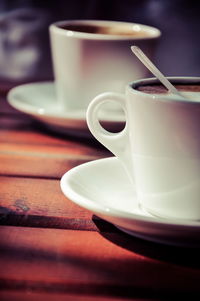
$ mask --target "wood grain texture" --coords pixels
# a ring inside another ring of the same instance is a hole
[[[0,300],[3,301],[56,301],[126,301],[130,300],[135,301],[141,301],[141,299],[135,298],[137,299],[130,298],[110,297],[94,296],[73,294],[63,293],[51,293],[39,292],[35,292],[29,289],[28,289],[24,291],[18,291],[14,290],[12,291],[4,290],[0,291]],[[142,299],[142,301],[149,301],[153,299],[148,299],[144,298],[146,299]]]
[[[82,163],[111,155],[108,151],[93,140],[53,133],[26,115],[11,108],[3,96],[0,100],[0,205],[0,236],[0,300],[10,301],[59,300],[87,300],[91,301],[134,300],[175,300],[179,299],[200,300],[200,270],[199,249],[171,247],[157,244],[131,237],[119,231],[115,227],[74,204],[62,194],[59,184],[60,177],[68,170]]]
[[[43,128],[41,124],[35,122],[27,116],[23,116],[23,118],[19,116],[16,117],[12,115],[9,117],[3,115],[1,119],[0,130],[0,142],[3,143],[20,144],[35,145],[58,146],[62,146],[69,149],[75,146],[83,151],[92,151],[99,153],[108,153],[107,149],[99,143],[91,136],[89,138],[85,137],[78,136],[69,136],[56,132],[48,131],[47,129]]]
[[[0,132],[0,175],[28,176],[54,178],[59,178],[69,169],[82,163],[100,158],[111,156],[111,154],[105,148],[101,147],[92,139],[85,139],[76,137],[72,138],[69,138],[46,132],[26,124],[26,119],[17,120],[11,119],[14,124],[10,125],[12,129],[3,121],[4,128]]]
[[[30,226],[34,227],[71,229],[97,231],[104,231],[115,232],[117,231],[115,227],[94,215],[93,213],[75,204],[63,195],[60,188],[60,181],[58,180],[33,178],[15,177],[0,177],[0,183],[1,187],[0,192],[0,224],[3,225]]]
[[[198,255],[195,251],[191,252],[188,250],[158,246],[158,245],[132,238],[130,240],[123,234],[110,234],[106,237],[96,232],[64,230],[23,228],[17,227],[1,227],[0,264],[0,287],[7,289],[12,289],[25,290],[61,293],[106,296],[132,297],[136,298],[163,297],[172,297],[176,299],[179,296],[191,297],[198,296],[200,292],[199,283],[200,271],[199,264],[193,265]],[[187,259],[182,263],[180,259],[193,253],[193,258],[190,263]]]
[[[97,217],[95,218],[92,213],[76,205],[64,196],[61,190],[59,181],[55,180],[23,178],[5,177],[0,177],[1,188],[0,191],[0,224],[29,226],[38,227],[43,227],[72,229],[93,230],[98,230],[94,222]],[[105,222],[105,229],[110,229]],[[99,224],[101,224],[101,220],[99,220]]]
[[[63,148],[58,150],[56,147],[38,147],[22,145],[18,146],[14,145],[9,145],[5,150],[5,145],[1,144],[0,147],[0,175],[21,176],[38,177],[51,178],[56,179],[54,178],[60,179],[62,175],[70,169],[76,166],[89,161],[99,159],[105,156],[95,154],[95,152],[92,154],[82,153],[84,154],[75,154],[81,151],[77,149],[70,151],[69,153],[67,148],[65,149]]]
[[[98,144],[94,139],[86,139],[78,137],[68,137],[64,135],[52,133],[44,128],[38,123],[34,121],[28,116],[17,111],[9,110],[9,104],[4,101],[4,106],[0,108],[0,113],[3,116],[0,131],[0,183],[1,187],[0,194],[0,224],[15,225],[72,229],[97,230],[92,213],[75,205],[63,196],[60,189],[59,182],[62,175],[70,169],[80,164],[96,159],[108,156],[109,152]]]

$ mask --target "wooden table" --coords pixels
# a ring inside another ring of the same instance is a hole
[[[28,116],[16,111],[7,104],[5,95],[1,94],[0,103],[0,239],[0,300],[60,300],[160,300],[164,299],[175,300],[178,296],[190,300],[200,296],[200,253],[198,249],[183,248],[160,245],[129,236],[121,232],[111,225],[84,209],[79,207],[64,197],[60,189],[59,182],[62,175],[71,168],[84,162],[108,156],[111,154],[93,140],[52,133]]]

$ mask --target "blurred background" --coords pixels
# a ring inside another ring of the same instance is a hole
[[[48,27],[51,23],[59,20],[80,19],[89,19],[112,20],[134,22],[140,23],[157,27],[162,31],[162,37],[154,61],[163,73],[168,76],[180,75],[181,76],[200,76],[200,36],[199,32],[200,26],[200,2],[193,0],[114,0],[70,0],[66,1],[56,0],[41,1],[27,0],[0,0],[0,83],[13,86],[20,83],[42,80],[48,80],[53,79]]]

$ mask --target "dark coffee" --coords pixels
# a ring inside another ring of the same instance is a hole
[[[99,25],[81,24],[68,24],[64,25],[61,25],[60,28],[67,30],[84,33],[96,34],[111,35],[127,36],[140,37],[147,37],[151,35],[147,32],[143,30],[134,30],[134,27],[128,26],[118,25],[120,26],[109,25],[111,26],[103,25],[104,24],[97,26]]]
[[[150,85],[142,85],[137,87],[136,90],[138,90],[145,93],[152,94],[162,94],[169,93],[167,89],[162,85],[157,84],[154,84]],[[178,91],[189,92],[200,92],[200,84],[176,84],[178,85],[174,85]]]

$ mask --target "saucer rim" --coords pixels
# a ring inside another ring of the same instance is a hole
[[[135,221],[145,223],[151,223],[166,226],[179,227],[183,227],[200,230],[200,222],[198,221],[189,220],[183,219],[185,220],[179,219],[175,220],[170,218],[163,218],[151,215],[147,216],[138,213],[131,213],[127,212],[108,206],[102,206],[94,200],[89,199],[81,195],[77,192],[73,190],[69,183],[73,177],[83,169],[83,170],[89,166],[95,165],[96,163],[101,164],[105,164],[109,161],[117,161],[117,157],[107,157],[109,158],[104,158],[91,161],[81,164],[73,168],[68,171],[61,177],[60,184],[61,189],[64,195],[73,202],[82,207],[85,208],[94,213],[101,216],[108,216],[112,218],[121,218],[127,221],[131,222]]]
[[[28,102],[21,102],[17,94],[21,95],[22,94],[20,90],[25,89],[32,88],[35,86],[36,90],[40,87],[49,86],[55,86],[55,81],[42,81],[40,82],[35,82],[22,84],[15,87],[11,89],[10,90],[7,95],[7,100],[10,105],[16,109],[27,114],[34,116],[37,118],[40,118],[45,117],[43,118],[65,119],[75,121],[75,120],[80,121],[86,122],[86,109],[74,110],[70,109],[65,111],[61,110],[59,112],[59,106],[55,106],[56,111],[51,111],[45,108],[45,110],[41,105],[40,109],[39,106],[34,106],[34,103],[29,104]],[[116,123],[120,123],[118,124],[124,123],[125,120],[123,116],[119,115],[113,115],[112,119],[112,115],[108,114],[105,118],[101,118],[102,122]]]

